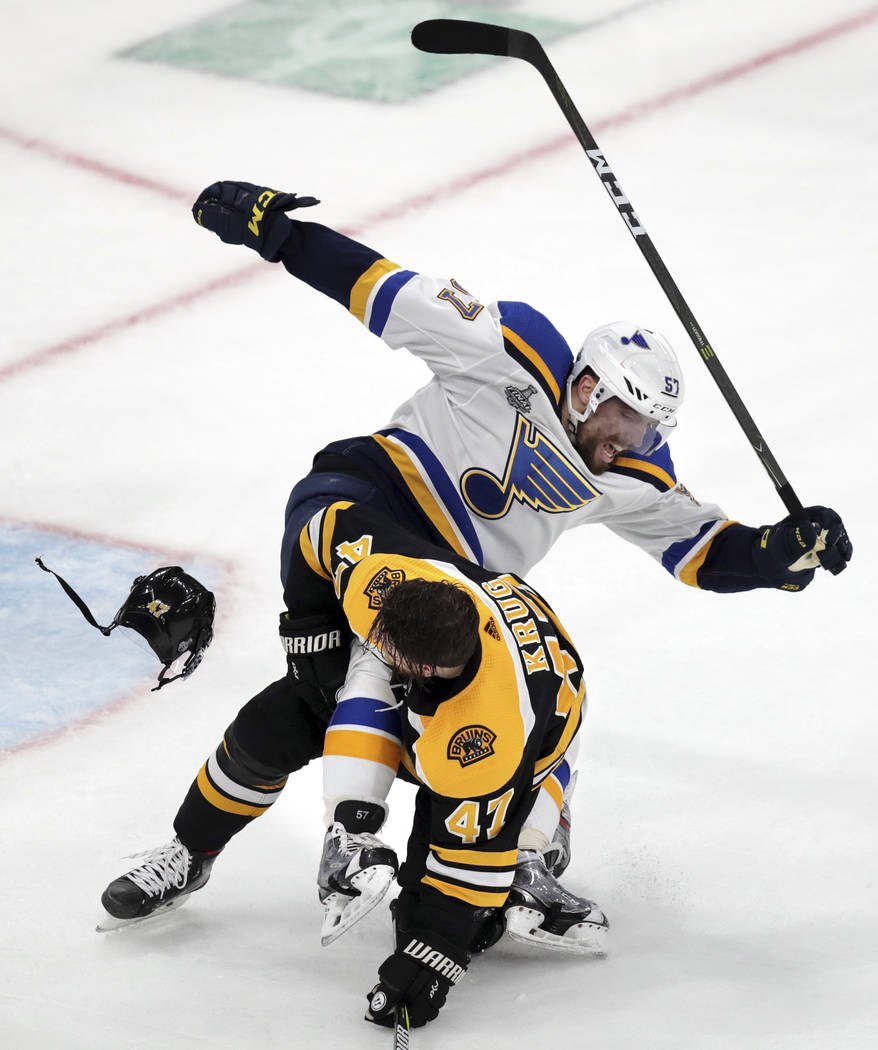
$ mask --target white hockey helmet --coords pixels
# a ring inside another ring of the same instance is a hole
[[[683,401],[685,393],[683,377],[675,352],[666,338],[660,334],[632,323],[622,321],[601,326],[588,334],[574,362],[567,384],[567,407],[572,426],[585,421],[605,401],[615,396],[650,420],[642,445],[635,452],[648,456],[666,442],[669,433],[676,425],[676,413]],[[583,413],[573,407],[572,395],[573,385],[587,367],[599,378]]]

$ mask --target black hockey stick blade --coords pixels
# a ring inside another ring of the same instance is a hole
[[[553,74],[556,82],[561,84],[540,42],[529,32],[499,25],[464,20],[446,19],[435,19],[422,22],[415,26],[411,35],[413,45],[422,51],[440,54],[478,54],[519,58],[535,66],[548,81]],[[550,83],[553,92],[557,89]]]
[[[417,24],[412,30],[411,39],[414,46],[422,51],[440,54],[482,54],[500,56],[509,56],[509,37],[513,31],[506,27],[485,23],[462,20],[446,19],[430,19]]]

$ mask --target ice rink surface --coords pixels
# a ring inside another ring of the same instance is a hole
[[[771,485],[538,76],[511,59],[400,104],[353,99],[120,57],[140,44],[225,9],[208,0],[141,4],[8,3],[0,47],[0,171],[4,216],[0,374],[0,718],[6,752],[0,755],[0,1045],[9,1050],[187,1050],[320,1045],[328,1050],[389,1046],[390,1034],[361,1022],[366,993],[391,943],[384,907],[329,949],[320,948],[315,875],[322,835],[319,767],[295,774],[276,808],[229,845],[206,890],[164,921],[105,937],[93,932],[104,884],[131,865],[124,856],[162,843],[188,784],[241,704],[284,670],[276,635],[278,549],[286,494],[327,440],[376,430],[427,373],[418,362],[390,351],[329,300],[195,226],[188,209],[200,189],[219,178],[244,179],[322,198],[308,217],[345,230],[408,268],[455,278],[482,300],[525,299],[548,315],[574,346],[594,326],[622,316],[667,333],[677,345],[690,387],[673,459],[686,486],[749,525],[784,516]],[[525,2],[480,4],[506,25],[535,14],[580,26],[547,45],[558,71],[800,498],[841,510],[856,548],[850,571],[794,595],[764,591],[725,597],[689,590],[603,529],[571,532],[530,575],[570,627],[587,662],[589,698],[567,884],[601,903],[613,922],[613,955],[600,962],[535,953],[505,941],[474,964],[435,1024],[412,1035],[414,1047],[531,1048],[544,1045],[629,1050],[863,1050],[878,1044],[876,867],[875,524],[878,505],[872,486],[878,147],[878,7],[850,0]],[[216,640],[194,678],[151,694],[155,663],[117,638],[101,639],[31,559],[41,553],[109,619],[136,574],[165,563],[195,566],[219,597]],[[325,4],[338,29],[449,14],[443,2],[350,3]],[[412,793],[396,787],[387,837],[403,847]]]

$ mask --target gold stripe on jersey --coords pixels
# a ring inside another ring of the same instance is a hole
[[[559,813],[562,807],[564,799],[563,789],[556,777],[550,775],[543,781],[542,786],[558,807]]]
[[[543,757],[536,761],[534,767],[535,781],[539,782],[541,774],[562,760],[567,749],[580,726],[581,718],[581,710],[585,695],[585,684],[581,682],[575,699],[572,704],[566,719],[562,733],[557,745],[549,755]]]
[[[360,277],[351,289],[349,311],[356,316],[360,322],[365,323],[365,316],[369,298],[375,286],[383,277],[392,272],[401,269],[399,265],[386,259],[379,259],[372,264]]]
[[[446,882],[432,876],[426,876],[420,881],[424,884],[431,886],[445,895],[460,899],[475,907],[502,907],[508,896],[509,889],[494,891],[478,890]]]
[[[216,808],[228,813],[242,816],[255,817],[265,813],[270,806],[256,806],[233,801],[215,789],[209,781],[205,765],[200,770],[197,777],[198,788],[203,797]]]
[[[299,536],[299,543],[302,554],[309,568],[317,575],[324,579],[331,580],[331,576],[322,566],[313,545],[310,533],[310,521],[303,526]]]
[[[330,725],[325,736],[323,754],[356,758],[378,762],[396,771],[400,762],[401,744],[397,741],[375,733],[355,730],[334,728]]]
[[[679,579],[685,584],[698,588],[697,575],[704,563],[715,539],[722,531],[734,522],[730,520],[724,523],[698,551],[695,555],[679,572]]]
[[[332,573],[332,545],[337,515],[339,511],[347,509],[354,504],[350,501],[338,501],[326,508],[321,521],[321,532],[320,549],[321,563],[327,572]]]
[[[558,383],[550,370],[536,350],[527,343],[514,331],[505,325],[501,325],[501,330],[505,338],[509,340],[521,354],[525,356],[538,371],[553,394],[556,404],[560,403],[561,393]]]
[[[613,462],[613,466],[634,470],[651,475],[661,481],[668,489],[672,489],[676,487],[676,481],[669,473],[655,464],[642,459],[633,459],[622,456],[618,456]]]
[[[412,460],[400,446],[380,434],[375,434],[371,437],[389,457],[422,510],[452,550],[464,558],[473,559],[472,551],[464,548],[453,525],[439,503],[435,498]]]
[[[455,849],[431,843],[430,848],[440,860],[450,863],[456,863],[466,865],[484,867],[514,868],[517,860],[517,849],[493,852],[471,849]]]

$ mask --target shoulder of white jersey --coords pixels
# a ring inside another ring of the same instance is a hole
[[[641,481],[654,487],[660,492],[666,492],[676,487],[677,481],[675,470],[668,446],[666,443],[650,455],[642,455],[632,452],[626,452],[619,455],[609,469],[610,473],[624,476]]]
[[[573,355],[566,340],[546,317],[528,304],[522,302],[500,301],[496,305],[506,353],[521,367],[530,374],[539,387],[546,395],[556,410],[560,408],[568,375],[573,362]]]

